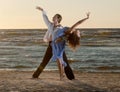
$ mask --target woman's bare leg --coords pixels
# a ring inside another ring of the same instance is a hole
[[[62,80],[64,76],[64,67],[61,60],[59,59],[57,59],[57,62],[59,70],[60,76],[60,80]]]

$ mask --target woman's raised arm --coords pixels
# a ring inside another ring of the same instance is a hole
[[[69,28],[69,32],[72,33],[76,27],[82,23],[86,20],[89,19],[90,12],[89,12],[85,14],[87,15],[87,17],[81,20],[80,20],[73,25],[73,26]]]

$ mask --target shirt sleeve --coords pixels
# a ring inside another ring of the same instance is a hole
[[[42,12],[44,21],[48,28],[49,26],[50,28],[51,23],[48,18],[46,12],[43,10]]]

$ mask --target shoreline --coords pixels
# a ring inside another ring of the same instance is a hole
[[[78,70],[76,69],[71,69],[75,72],[86,73],[120,73],[119,67],[117,68],[116,66],[115,72],[114,70],[110,70],[113,68],[110,69],[110,67],[99,67],[95,69],[90,68],[92,69],[88,68],[89,69],[82,68]],[[27,69],[22,68],[24,69],[19,68],[17,69],[18,68],[13,68],[9,69],[11,68],[5,68],[7,69],[3,68],[3,70],[1,67],[0,71],[13,71],[18,72],[16,71],[21,72],[25,72],[29,71],[27,72],[32,72],[36,70],[36,68],[30,69],[29,68]],[[55,71],[55,72],[60,70],[56,69],[46,69],[46,68],[42,71],[46,72]],[[116,69],[117,69],[119,70],[117,71]]]
[[[74,72],[76,79],[71,81],[72,80],[69,80],[65,77],[62,82],[61,80],[60,82],[59,76],[59,72],[57,70],[53,71],[43,71],[39,77],[40,78],[32,78],[32,75],[34,71],[16,71],[10,70],[12,71],[4,70],[0,70],[0,92],[64,92],[62,91],[67,92],[119,92],[120,90],[120,73],[102,73],[88,72],[84,72],[74,71]]]

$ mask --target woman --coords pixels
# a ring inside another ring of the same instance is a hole
[[[76,47],[80,46],[80,34],[79,30],[74,29],[83,22],[88,19],[89,19],[89,14],[91,13],[87,13],[87,17],[81,20],[76,23],[71,27],[70,28],[66,27],[63,28],[58,30],[55,36],[54,35],[54,39],[52,41],[51,46],[52,44],[53,56],[53,60],[58,60],[56,61],[60,62],[60,70],[61,68],[60,73],[60,79],[62,80],[63,79],[64,67],[66,67],[66,64],[63,59],[63,53],[65,49],[65,43],[68,42],[68,44],[72,49],[76,49]]]

